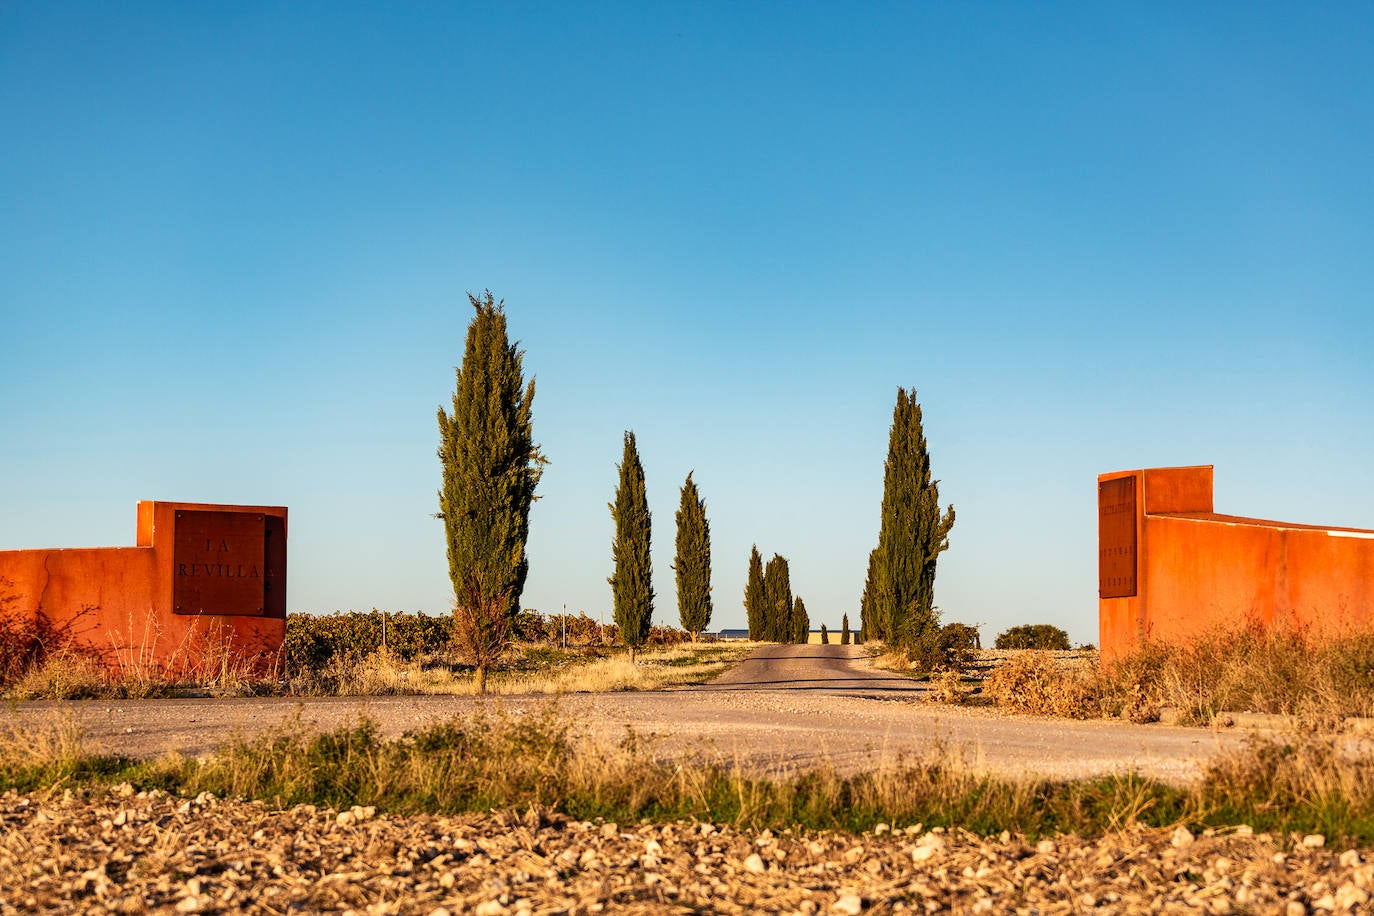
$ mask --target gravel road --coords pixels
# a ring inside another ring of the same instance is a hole
[[[813,646],[765,646],[708,685],[653,692],[567,695],[556,700],[561,710],[597,737],[621,739],[628,725],[666,755],[691,749],[719,755],[755,770],[784,770],[827,762],[848,773],[926,750],[935,740],[964,753],[972,764],[1004,774],[1075,778],[1132,770],[1176,783],[1197,777],[1208,759],[1243,740],[1238,732],[1105,721],[1080,721],[1008,716],[993,711],[926,704],[919,686],[897,674],[874,669],[859,647]],[[72,715],[98,746],[132,755],[155,756],[171,750],[193,755],[208,752],[232,733],[251,734],[292,722],[297,715],[306,727],[329,728],[365,714],[390,735],[485,708],[522,712],[552,701],[541,697],[392,696],[359,698],[222,698],[18,703],[8,715],[32,722]]]

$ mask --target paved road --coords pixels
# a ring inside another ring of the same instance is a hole
[[[925,694],[924,685],[902,675],[873,667],[864,648],[851,645],[777,645],[762,647],[709,684],[694,689],[712,691],[761,690],[800,691],[821,695],[897,699],[915,699]]]
[[[938,706],[917,700],[920,692],[899,676],[872,669],[860,650],[842,646],[765,647],[710,685],[656,692],[567,695],[557,700],[559,709],[595,738],[617,740],[631,727],[666,756],[690,750],[723,757],[752,769],[783,770],[826,763],[848,772],[926,752],[937,743],[965,757],[971,765],[1010,775],[1077,777],[1129,770],[1177,782],[1196,777],[1209,757],[1240,743],[1240,733],[1106,721],[1080,721],[1004,716],[992,710]],[[479,708],[530,711],[551,700],[538,697],[485,698],[430,696],[356,698],[197,699],[15,703],[8,715],[31,722],[73,715],[93,742],[124,753],[151,756],[173,750],[192,755],[207,752],[234,732],[251,734],[270,728],[328,728],[367,714],[389,735],[470,713]]]

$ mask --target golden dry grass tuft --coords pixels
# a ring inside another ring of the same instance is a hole
[[[104,666],[97,660],[85,654],[72,652],[57,652],[24,672],[8,691],[9,697],[19,700],[48,699],[62,700],[91,698],[106,695],[109,690],[109,680]]]

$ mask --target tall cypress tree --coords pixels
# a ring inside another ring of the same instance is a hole
[[[463,360],[457,371],[451,414],[438,408],[442,480],[437,517],[443,520],[458,623],[456,634],[477,665],[477,689],[484,692],[487,668],[500,655],[517,612],[528,568],[525,551],[530,507],[546,460],[532,438],[532,405],[536,382],[523,380],[522,351],[508,341],[504,303],[495,301],[489,289],[481,298],[467,295],[476,313],[467,330]]]
[[[898,389],[884,476],[884,490],[871,613],[864,625],[868,638],[884,638],[891,644],[909,649],[939,625],[933,601],[936,564],[939,554],[949,547],[948,537],[956,516],[951,505],[941,514],[937,482],[931,479],[929,452],[922,425],[922,413],[914,390]],[[883,629],[880,635],[875,624]]]
[[[847,613],[842,615],[842,622],[841,645],[849,645],[851,641],[851,636],[849,626],[849,622]]]
[[[761,556],[755,543],[751,549],[744,598],[750,640],[761,641],[766,640],[766,595],[764,587],[764,571]]]
[[[794,600],[790,616],[790,628],[789,641],[795,644],[805,644],[809,642],[809,616],[802,599],[799,595]]]
[[[613,546],[614,573],[608,579],[613,591],[614,617],[622,638],[630,649],[631,663],[635,660],[636,650],[648,637],[652,618],[654,593],[652,588],[650,549],[651,525],[646,492],[644,471],[638,454],[634,432],[625,431],[622,462],[618,465],[619,479],[614,502],[609,504],[615,524]]]
[[[878,604],[876,598],[878,593],[880,577],[879,573],[880,561],[878,548],[874,548],[870,553],[864,589],[861,597],[860,612],[861,626],[868,629],[870,633],[882,630],[881,622],[878,618]]]
[[[682,627],[692,635],[693,641],[709,625],[712,613],[710,555],[710,531],[704,503],[690,472],[681,490],[679,507],[676,517],[676,553],[674,566],[678,597],[679,616]]]
[[[765,611],[764,640],[783,643],[791,640],[790,620],[793,600],[790,584],[790,574],[787,560],[777,553],[765,566],[764,577]]]

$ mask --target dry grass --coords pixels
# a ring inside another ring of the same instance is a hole
[[[1304,631],[1287,629],[1268,631],[1253,627],[1240,630],[1214,630],[1185,647],[1153,643],[1102,671],[1099,693],[1105,710],[1117,715],[1135,703],[1179,708],[1187,722],[1206,723],[1221,712],[1248,712],[1280,714],[1318,725],[1335,725],[1345,718],[1374,716],[1374,634],[1358,634],[1320,641]]]
[[[153,622],[146,622],[137,643],[125,640],[116,632],[109,634],[110,644],[102,652],[65,641],[35,657],[10,680],[2,695],[13,700],[105,698],[147,698],[168,696],[187,691],[206,691],[231,695],[245,695],[260,692],[264,674],[255,660],[236,650],[230,629],[221,625],[191,631],[162,662],[154,649],[161,634]]]
[[[487,694],[515,695],[652,690],[698,683],[710,679],[749,652],[750,644],[699,643],[639,652],[636,663],[630,663],[627,653],[601,649],[578,652],[529,647],[513,650],[506,669],[491,672],[486,683]],[[335,658],[314,682],[297,686],[298,691],[334,695],[392,695],[396,694],[471,695],[477,691],[471,670],[454,668],[429,657],[406,661],[384,648],[357,659],[345,656]]]
[[[1347,718],[1374,716],[1374,633],[1318,641],[1299,630],[1216,630],[1183,647],[1151,642],[1132,655],[1100,670],[1094,653],[1076,654],[1029,651],[981,653],[994,663],[983,681],[982,696],[1002,707],[1022,713],[1076,717],[1117,716],[1136,722],[1156,722],[1165,708],[1177,710],[1179,722],[1208,725],[1221,713],[1244,712],[1278,714],[1315,727],[1339,727]]]
[[[642,651],[633,666],[625,652],[613,650],[560,651],[545,647],[522,647],[510,652],[506,669],[489,674],[486,692],[499,695],[572,694],[579,692],[639,691],[703,683],[746,655],[753,644],[699,643]],[[260,680],[252,668],[229,648],[211,643],[195,653],[196,666],[184,665],[177,674],[151,661],[151,653],[126,646],[118,669],[111,673],[99,661],[79,652],[55,652],[23,673],[4,693],[11,699],[153,698],[190,691],[242,696],[282,690],[282,685]],[[477,693],[471,667],[453,665],[446,656],[423,656],[407,661],[385,646],[360,658],[351,654],[336,655],[318,672],[292,679],[284,688],[289,694],[325,696],[468,695]]]
[[[0,784],[23,786],[44,791],[62,789],[74,782],[100,780],[119,770],[128,762],[108,755],[89,744],[81,728],[71,715],[62,715],[40,725],[22,725],[12,722],[0,722]]]
[[[71,652],[59,652],[51,655],[40,664],[27,669],[9,689],[8,697],[19,700],[50,699],[62,700],[100,697],[109,693],[109,679],[103,664],[86,654]]]
[[[552,694],[582,692],[605,692],[635,690],[652,690],[701,683],[723,672],[730,664],[743,658],[750,650],[743,646],[715,644],[686,644],[658,650],[641,651],[633,664],[626,655],[619,653],[578,665],[524,674],[505,675],[494,678],[488,685],[489,691],[500,694]]]
[[[317,735],[296,722],[257,737],[233,739],[211,757],[140,762],[88,752],[71,722],[0,730],[0,789],[43,790],[95,782],[128,782],[139,788],[262,799],[280,807],[303,803],[342,808],[360,804],[399,813],[550,809],[580,817],[628,822],[687,818],[752,827],[869,830],[880,824],[960,827],[985,836],[1007,830],[1032,836],[1064,832],[1094,835],[1142,825],[1220,828],[1244,824],[1260,831],[1322,833],[1332,838],[1374,839],[1374,757],[1311,733],[1257,741],[1216,760],[1203,779],[1187,786],[1171,786],[1127,775],[1072,782],[997,777],[959,750],[937,742],[917,756],[874,765],[869,771],[846,777],[827,765],[764,777],[715,756],[661,756],[632,733],[616,746],[598,742],[550,703],[523,715],[483,711],[389,740],[367,719]]]

